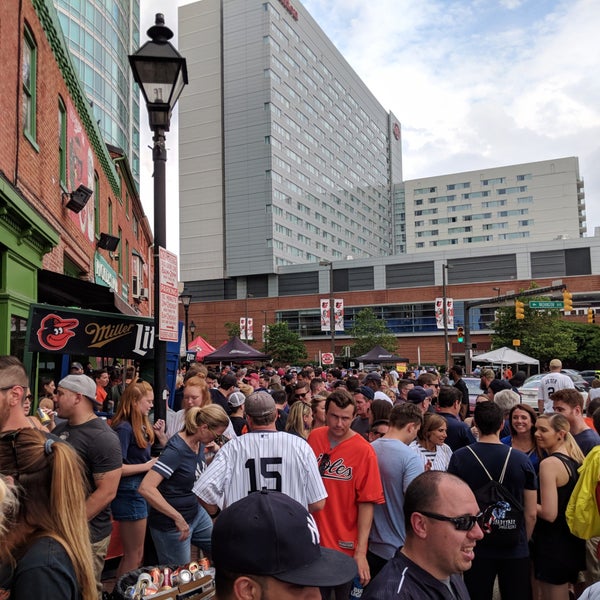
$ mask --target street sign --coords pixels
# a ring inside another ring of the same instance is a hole
[[[323,352],[321,355],[321,361],[323,365],[333,365],[335,361],[333,353],[327,352]]]
[[[564,305],[563,301],[529,301],[529,307],[535,309],[562,309]]]

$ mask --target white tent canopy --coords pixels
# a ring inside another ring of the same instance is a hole
[[[504,365],[505,364],[516,364],[537,365],[539,368],[539,360],[533,358],[521,353],[507,347],[502,347],[500,348],[483,354],[475,355],[473,357],[473,362],[485,362]]]

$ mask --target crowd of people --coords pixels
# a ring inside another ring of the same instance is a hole
[[[165,420],[152,420],[154,390],[129,367],[117,375],[104,369],[86,373],[78,362],[60,382],[44,381],[39,413],[30,414],[29,378],[18,358],[3,356],[0,365],[0,598],[102,599],[102,574],[113,522],[119,523],[123,554],[117,569],[117,577],[147,565],[147,531],[154,545],[158,565],[184,565],[192,559],[194,547],[215,562],[217,599],[268,598],[344,599],[433,598],[492,600],[496,581],[502,600],[565,600],[582,591],[591,599],[600,576],[597,538],[583,540],[571,533],[566,511],[589,452],[600,446],[600,397],[590,402],[586,421],[583,396],[561,376],[561,362],[555,359],[540,384],[539,413],[520,401],[515,375],[480,369],[481,393],[472,412],[461,366],[453,366],[445,376],[432,369],[405,372],[304,368],[223,368],[219,374],[193,362],[181,375]]]

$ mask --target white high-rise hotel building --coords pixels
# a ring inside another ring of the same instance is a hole
[[[179,103],[180,213],[180,277],[187,284],[206,283],[218,297],[236,297],[236,279],[263,278],[264,294],[276,290],[275,277],[279,266],[370,257],[477,246],[580,236],[585,230],[583,194],[576,158],[559,159],[403,182],[400,121],[380,104],[298,0],[203,0],[179,8],[179,50],[187,60],[190,81]]]

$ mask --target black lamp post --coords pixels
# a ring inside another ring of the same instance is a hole
[[[182,304],[184,308],[184,340],[186,352],[187,353],[189,341],[188,338],[188,326],[189,308],[192,298],[192,294],[181,294],[179,297]]]
[[[161,310],[159,249],[166,246],[166,174],[165,170],[167,157],[165,142],[165,132],[169,131],[172,111],[184,87],[188,82],[186,61],[170,43],[173,33],[164,23],[164,15],[157,12],[154,26],[148,29],[147,34],[150,39],[129,58],[134,79],[141,89],[148,111],[150,128],[153,132],[154,196],[154,364],[155,419],[166,419],[166,341],[160,339],[160,320]]]

